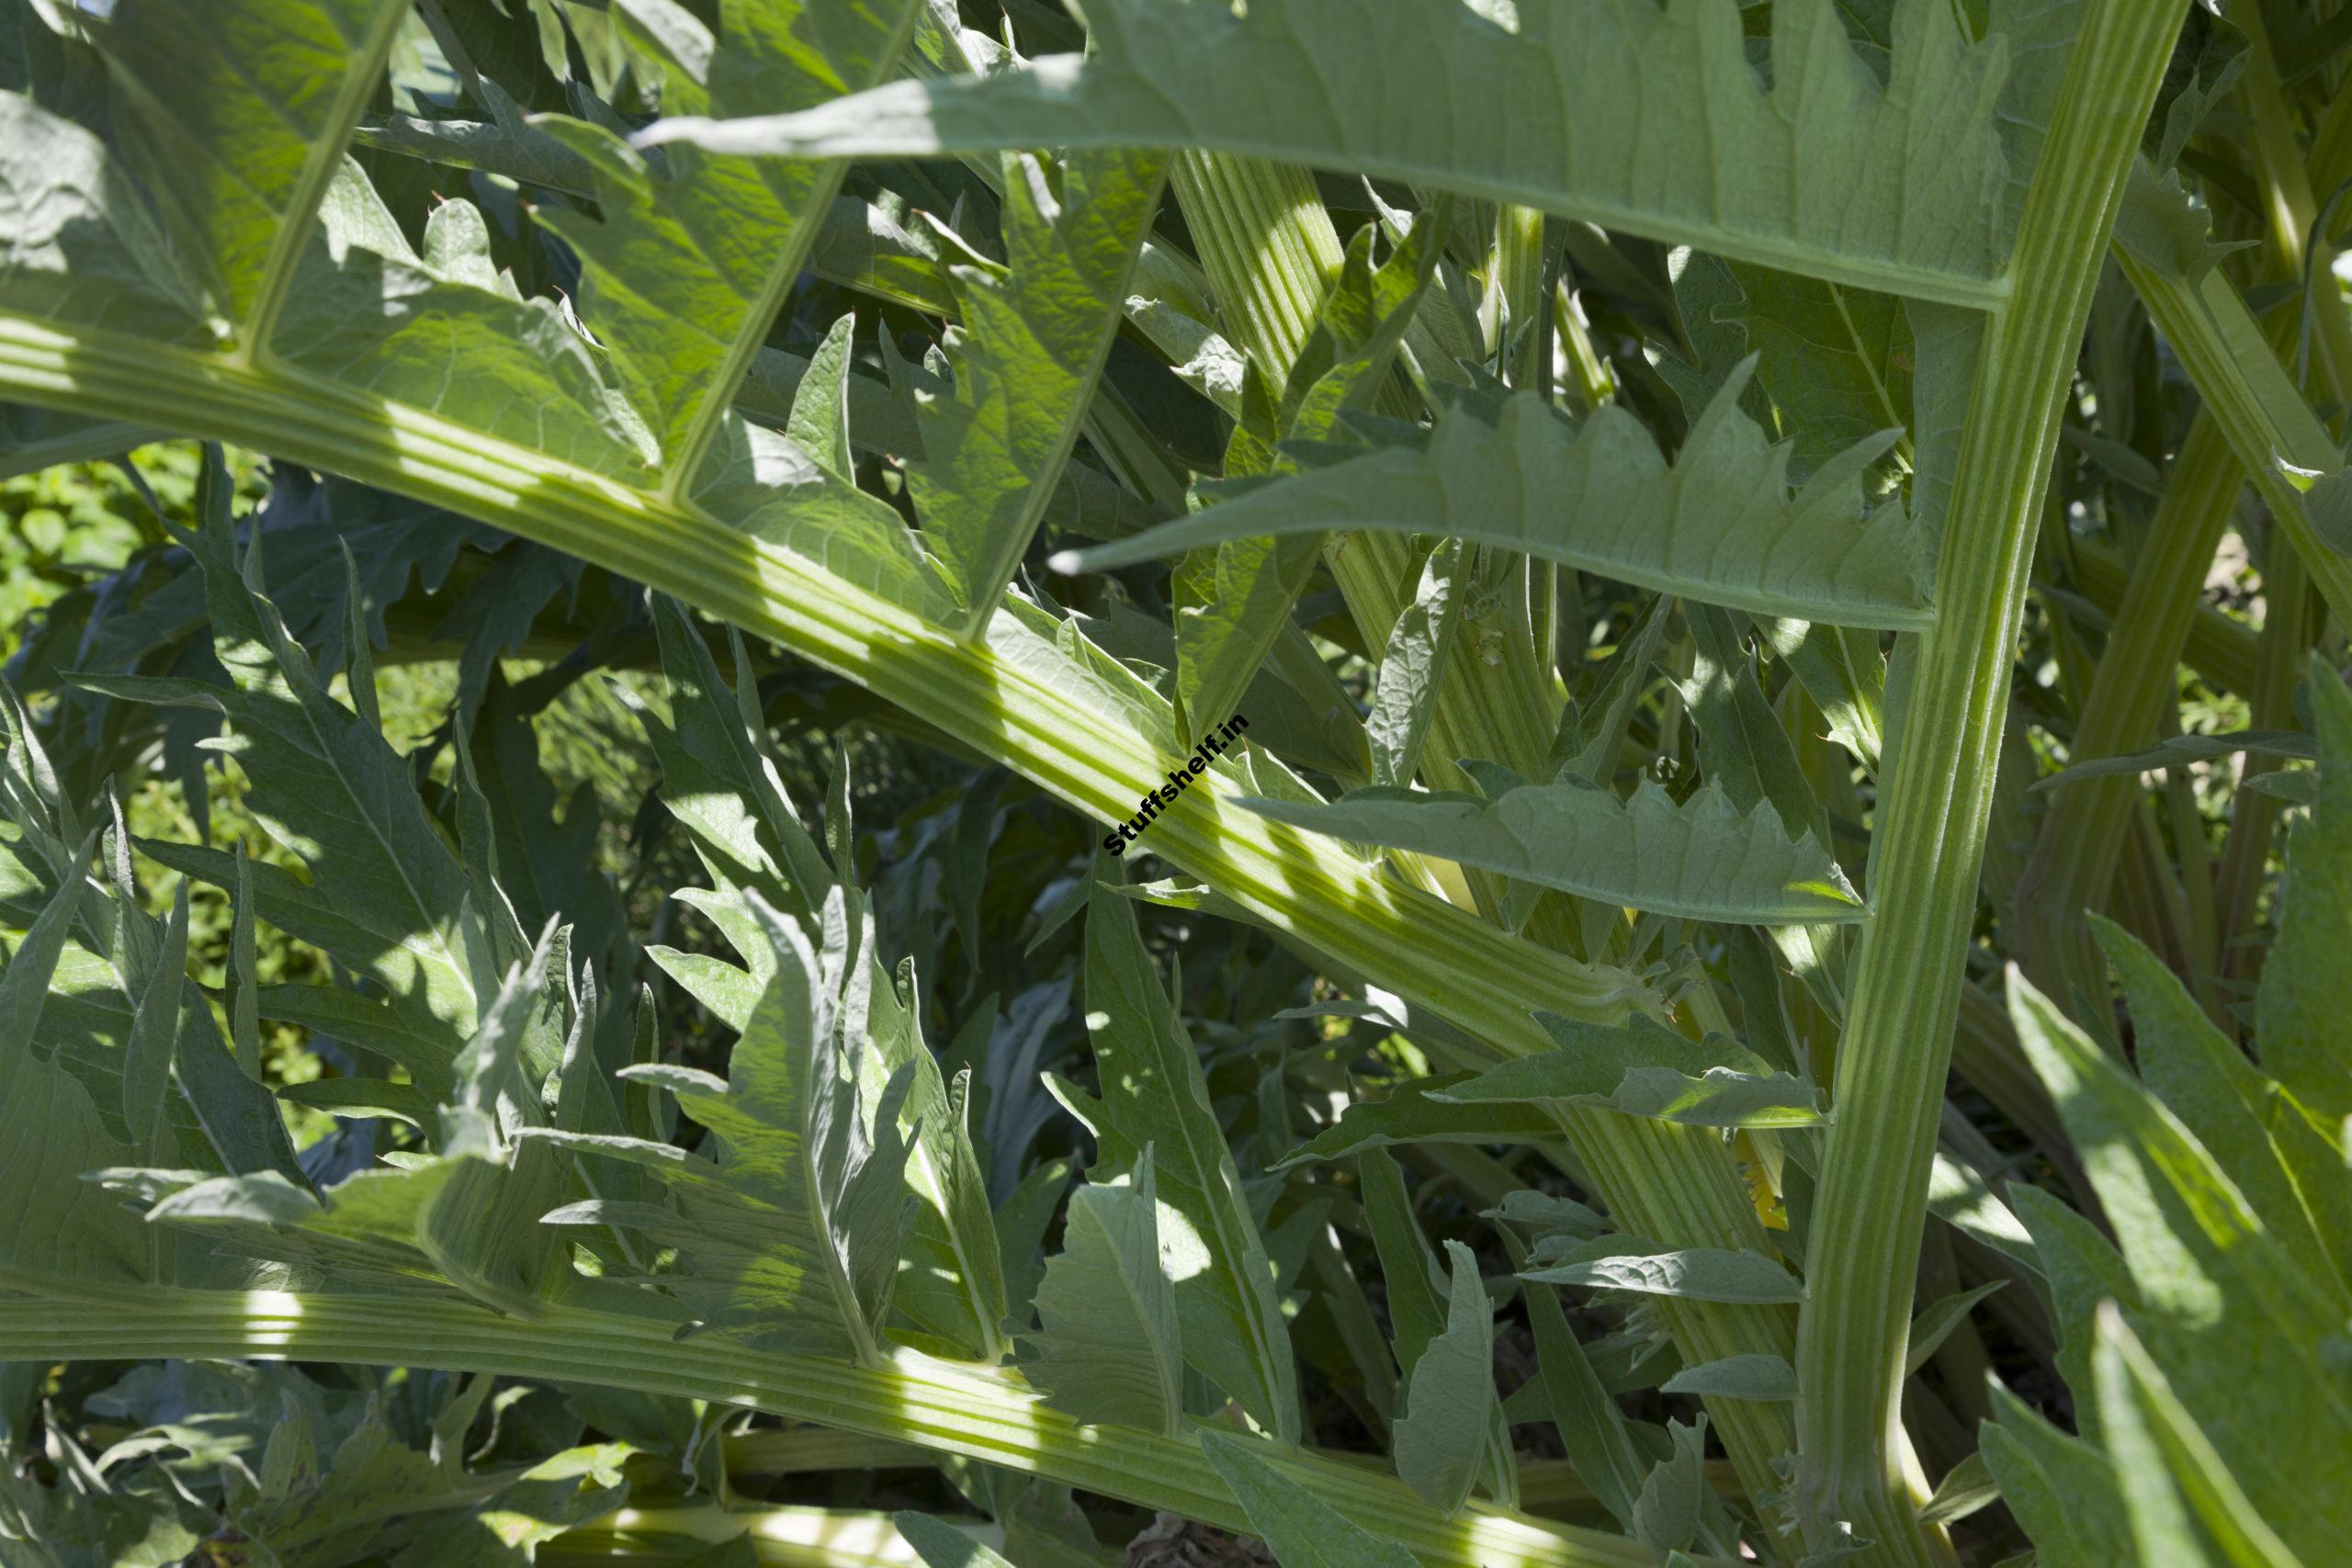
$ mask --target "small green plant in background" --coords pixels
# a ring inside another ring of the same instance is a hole
[[[2352,1054],[2332,968],[2352,937],[2352,539],[2345,525],[2352,323],[2333,271],[2352,157],[2351,32],[2328,5],[1581,0],[1518,6],[917,0],[130,0],[81,9],[0,3],[0,379],[8,687],[0,801],[0,1563],[2320,1563],[2346,1531],[2347,1373]],[[1170,795],[1169,762],[1236,713],[1249,727]]]

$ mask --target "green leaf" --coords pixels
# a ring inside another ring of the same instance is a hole
[[[906,1542],[913,1547],[927,1568],[1014,1568],[1005,1558],[951,1524],[925,1514],[901,1510],[892,1516],[892,1522]]]
[[[2303,1485],[2295,1476],[2352,1468],[2352,1424],[2321,1347],[2346,1320],[2341,1290],[2322,1287],[2250,1209],[2243,1194],[2183,1124],[2012,968],[2007,987],[2020,1043],[2060,1109],[2111,1225],[2140,1302],[2125,1303],[2132,1325],[2173,1378],[2178,1395],[2256,1504],[2301,1555],[2322,1557],[2352,1523],[2352,1499]],[[2245,1398],[2249,1387],[2267,1391],[2257,1408]]]
[[[236,684],[232,688],[136,677],[85,677],[87,687],[139,700],[210,706],[227,716],[232,734],[217,749],[237,759],[253,785],[243,803],[278,844],[303,861],[310,881],[251,872],[266,919],[320,942],[349,967],[379,980],[410,1028],[439,1035],[452,1054],[477,1026],[477,989],[496,985],[478,956],[487,952],[465,872],[424,809],[401,760],[378,732],[330,696],[275,608],[240,572],[228,517],[225,474],[210,479],[216,510],[187,544],[202,568],[215,653]],[[281,919],[284,903],[319,911],[330,924],[305,929],[300,917]],[[232,887],[235,863],[216,853],[211,879]]]
[[[1400,1544],[1374,1536],[1260,1457],[1264,1446],[1209,1429],[1200,1435],[1203,1450],[1247,1514],[1251,1527],[1271,1549],[1280,1568],[1415,1568],[1418,1560]]]
[[[1826,1122],[1815,1087],[1802,1079],[1773,1071],[1769,1064],[1722,1035],[1697,1043],[1638,1014],[1621,1028],[1593,1024],[1540,1012],[1537,1019],[1556,1042],[1558,1049],[1510,1061],[1465,1080],[1431,1084],[1427,1094],[1442,1103],[1473,1106],[1562,1101],[1589,1105],[1658,1120],[1718,1127],[1796,1127]]]
[[[845,891],[837,887],[826,897],[821,955],[795,922],[747,890],[739,897],[766,949],[757,961],[767,977],[758,1004],[732,1051],[725,1081],[696,1069],[650,1065],[624,1068],[619,1077],[669,1089],[687,1115],[717,1134],[718,1158],[635,1138],[552,1131],[542,1134],[562,1146],[638,1166],[672,1191],[674,1208],[600,1199],[570,1204],[546,1216],[548,1224],[610,1224],[678,1249],[684,1267],[654,1281],[702,1323],[743,1333],[755,1342],[871,1360],[878,1352],[899,1257],[908,1147],[897,1120],[910,1074],[901,1067],[878,1104],[863,1104],[854,1057],[869,1047],[853,983],[873,942],[870,915],[858,935],[845,925]]]
[[[2247,1060],[2243,1051],[2219,1031],[2164,963],[2129,933],[2103,918],[2092,916],[2093,930],[2122,985],[2133,1027],[2136,1059],[2143,1083],[2182,1122],[2246,1199],[2256,1213],[2314,1280],[2345,1282],[2339,1254],[2352,1240],[2344,1223],[2352,1193],[2346,1190],[2342,1154],[2314,1127],[2305,1109]],[[2334,1253],[2325,1238],[2338,1236]]]
[[[648,429],[673,494],[689,483],[833,199],[843,165],[822,161],[749,160],[679,146],[652,161],[630,150],[611,129],[583,119],[548,116],[532,123],[575,155],[590,175],[598,220],[579,209],[548,204],[537,215],[577,251],[582,262],[581,317],[602,343],[617,381]],[[681,8],[617,11],[625,34],[659,69],[665,109],[727,115],[785,104],[802,108],[887,79],[920,7],[911,0],[827,4],[817,17],[794,0],[757,6],[735,2],[721,8],[716,37]]]
[[[2332,1123],[2352,1114],[2352,1044],[2346,1044],[2340,989],[2344,954],[2352,949],[2352,694],[2330,666],[2314,655],[2309,665],[2309,685],[2320,752],[2318,796],[2309,818],[2294,829],[2288,849],[2285,900],[2277,940],[2263,967],[2255,1029],[2265,1068],[2311,1111]]]
[[[916,398],[924,457],[909,467],[909,483],[928,545],[964,609],[953,624],[967,638],[985,626],[1024,554],[1078,434],[1118,322],[1137,250],[1158,204],[1163,169],[1159,154],[1122,150],[1076,152],[1063,167],[1057,193],[1038,161],[1021,153],[1004,159],[1003,238],[1010,271],[1001,276],[973,265],[952,269],[964,333],[950,343],[954,391]]]
[[[1744,1353],[1684,1368],[1659,1385],[1661,1393],[1699,1394],[1712,1397],[1772,1402],[1795,1400],[1799,1393],[1795,1372],[1784,1358],[1768,1353]]]
[[[2102,776],[2131,775],[2248,752],[2264,756],[2307,760],[2318,755],[2314,738],[2299,731],[2247,731],[2210,734],[2187,734],[2172,737],[2137,752],[2077,762],[2037,781],[2031,788],[2038,792]]]
[[[1758,1252],[1700,1248],[1675,1249],[1639,1237],[1613,1235],[1571,1248],[1561,1261],[1521,1271],[1524,1278],[1544,1283],[1609,1289],[1701,1301],[1747,1304],[1793,1303],[1803,1300],[1803,1286],[1781,1266]]]
[[[1632,1524],[1634,1537],[1660,1556],[1689,1550],[1701,1533],[1714,1500],[1704,1478],[1703,1457],[1705,1419],[1702,1416],[1695,1424],[1669,1423],[1670,1453],[1652,1467],[1635,1504]]]
[[[1996,299],[2007,253],[2006,164],[1995,118],[2005,58],[1998,44],[1969,45],[1945,6],[1901,0],[1886,86],[1860,68],[1829,0],[1798,0],[1774,8],[1770,88],[1748,62],[1735,6],[1714,0],[1656,8],[1639,0],[1602,0],[1567,16],[1532,7],[1507,26],[1469,6],[1417,15],[1408,33],[1366,31],[1361,14],[1337,0],[1286,0],[1246,12],[1113,0],[1089,8],[1090,56],[1046,58],[1016,73],[899,84],[803,114],[725,124],[662,121],[651,135],[736,151],[842,156],[923,155],[1029,145],[1191,146],[1348,169],[1518,203],[1620,231],[1861,286],[1981,307]],[[1297,92],[1301,71],[1312,71],[1313,99]]]
[[[1374,224],[1354,235],[1298,357],[1289,367],[1254,366],[1243,379],[1241,413],[1225,453],[1224,472],[1234,477],[1287,472],[1297,465],[1275,445],[1283,437],[1319,441],[1331,434],[1343,412],[1370,407],[1435,272],[1442,249],[1446,204],[1408,230],[1384,262],[1374,265]],[[1318,530],[1272,537],[1273,529],[1220,535],[1189,552],[1174,571],[1178,708],[1188,719],[1213,719],[1234,709],[1290,624],[1291,610],[1312,572],[1322,545]],[[1269,376],[1286,378],[1277,396]],[[1068,570],[1073,558],[1064,555],[1057,563]],[[1091,570],[1091,555],[1075,558]]]
[[[1372,750],[1374,784],[1408,784],[1417,773],[1421,748],[1437,705],[1445,668],[1457,637],[1462,547],[1455,541],[1434,546],[1423,562],[1414,599],[1398,616],[1380,661],[1378,679],[1365,728]]]
[[[1063,1252],[1049,1260],[1035,1303],[1042,1324],[1035,1357],[1023,1371],[1057,1406],[1084,1422],[1118,1424],[1175,1435],[1182,1429],[1182,1355],[1174,1289],[1161,1268],[1151,1153],[1148,1147],[1117,1183],[1085,1183],[1070,1196]]]
[[[345,162],[344,141],[381,84],[385,62],[409,7],[402,0],[124,0],[92,34],[110,69],[112,121],[127,161],[162,197],[161,214],[183,264],[196,268],[226,332],[245,355],[264,345],[306,254],[316,243],[313,219]]]
[[[2261,1517],[2111,1303],[2100,1310],[2094,1367],[2105,1445],[2113,1459],[2134,1538],[2145,1562],[2203,1561],[2181,1549],[2199,1535],[2218,1547],[2222,1560],[2235,1568],[2293,1568],[2301,1562]]]
[[[1948,1524],[1968,1517],[2000,1499],[2000,1492],[1981,1450],[1955,1464],[1939,1482],[1928,1501],[1920,1507],[1920,1517],[1924,1524]]]
[[[2007,1280],[1997,1280],[1970,1290],[1944,1296],[1921,1308],[1913,1320],[1909,1332],[1905,1366],[1906,1374],[1918,1372],[1944,1340],[1965,1320],[1975,1305],[2005,1286]]]
[[[1055,1080],[1055,1090],[1096,1135],[1096,1175],[1105,1181],[1134,1170],[1147,1148],[1153,1150],[1160,1249],[1167,1273],[1174,1281],[1185,1359],[1275,1436],[1295,1441],[1300,1431],[1296,1375],[1270,1258],[1243,1192],[1233,1157],[1209,1101],[1199,1059],[1143,945],[1133,903],[1099,882],[1091,898],[1087,935],[1086,1021],[1096,1063],[1099,1100]]]
[[[1411,1367],[1404,1412],[1396,1422],[1394,1442],[1397,1474],[1431,1505],[1451,1515],[1465,1502],[1489,1454],[1490,1434],[1497,1429],[1499,1405],[1494,1377],[1492,1310],[1472,1254],[1460,1242],[1445,1243],[1452,1270],[1446,1329],[1431,1339]]]
[[[1270,1169],[1279,1172],[1305,1163],[1340,1159],[1366,1149],[1408,1143],[1436,1142],[1479,1145],[1519,1144],[1559,1137],[1558,1121],[1543,1110],[1514,1103],[1457,1105],[1445,1099],[1445,1090],[1474,1081],[1471,1074],[1458,1073],[1395,1081],[1380,1100],[1358,1100],[1347,1106],[1336,1122],[1275,1163]]]
[[[906,1254],[894,1297],[899,1310],[973,1359],[991,1362],[1001,1359],[1005,1349],[1001,1326],[1008,1310],[1001,1246],[986,1183],[969,1132],[970,1069],[962,1071],[952,1086],[943,1082],[937,1059],[921,1037],[911,958],[902,963],[899,986],[877,969],[871,978],[874,1051],[860,1062],[866,1093],[875,1103],[887,1093],[888,1079],[904,1069],[910,1075],[899,1122],[910,1137],[907,1178],[918,1199],[905,1235]]]
[[[1305,473],[1227,492],[1217,504],[1082,554],[1091,570],[1234,538],[1354,529],[1447,536],[1494,546],[1667,592],[1766,615],[1842,625],[1917,629],[1932,620],[1924,537],[1895,499],[1871,503],[1860,481],[1899,434],[1884,430],[1831,457],[1793,492],[1787,479],[1790,446],[1773,444],[1736,403],[1753,365],[1747,361],[1726,380],[1670,463],[1635,416],[1612,404],[1573,424],[1529,391],[1485,405],[1459,397],[1423,440],[1317,451]]]
[[[1487,799],[1455,792],[1419,792],[1382,785],[1354,790],[1328,804],[1304,804],[1245,797],[1240,804],[1273,820],[1338,838],[1413,852],[1612,903],[1660,913],[1748,924],[1806,923],[1860,920],[1868,912],[1815,839],[1790,839],[1768,803],[1741,815],[1712,783],[1681,805],[1645,779],[1628,802],[1569,774],[1549,786],[1521,783]]]
[[[2112,1463],[2094,1447],[2064,1433],[1996,1383],[1989,1392],[1999,1420],[1982,1427],[1982,1450],[2003,1501],[2037,1544],[2038,1557],[2057,1568],[2102,1568],[2133,1560],[2135,1554]]]

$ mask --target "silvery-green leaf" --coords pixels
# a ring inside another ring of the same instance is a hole
[[[1413,602],[1405,607],[1390,633],[1365,728],[1372,750],[1374,784],[1408,784],[1414,777],[1459,624],[1458,577],[1462,562],[1462,546],[1455,542],[1436,545],[1424,562]]]
[[[1211,1106],[1198,1056],[1143,944],[1133,902],[1098,883],[1088,914],[1086,1005],[1100,1099],[1057,1082],[1056,1090],[1096,1134],[1098,1179],[1111,1179],[1134,1169],[1147,1147],[1152,1150],[1159,1213],[1159,1246],[1168,1274],[1174,1280],[1185,1359],[1278,1436],[1294,1438],[1299,1430],[1296,1377],[1287,1327],[1275,1294],[1273,1268],[1244,1194],[1230,1149]]]
[[[1768,803],[1741,815],[1712,784],[1680,805],[1645,779],[1629,801],[1568,775],[1554,784],[1513,787],[1495,798],[1377,786],[1352,791],[1328,804],[1309,805],[1246,798],[1241,804],[1276,821],[1348,840],[1414,852],[1592,897],[1664,914],[1755,924],[1860,921],[1868,911],[1814,838],[1792,840]]]
[[[1532,556],[1673,594],[1761,614],[1846,625],[1917,629],[1932,619],[1924,539],[1898,501],[1870,502],[1860,481],[1897,434],[1884,430],[1833,456],[1793,491],[1786,475],[1790,446],[1773,442],[1736,403],[1753,367],[1747,361],[1726,380],[1670,463],[1642,423],[1613,403],[1573,424],[1529,391],[1514,394],[1491,410],[1462,399],[1422,441],[1325,452],[1302,473],[1238,490],[1199,512],[1083,555],[1091,570],[1236,538],[1355,529],[1450,536]]]
[[[1773,1402],[1795,1400],[1798,1391],[1795,1373],[1784,1358],[1768,1353],[1744,1353],[1684,1368],[1659,1386],[1662,1393],[1696,1394],[1713,1397]]]
[[[1204,1430],[1201,1438],[1204,1452],[1244,1508],[1252,1527],[1273,1552],[1280,1568],[1414,1568],[1417,1559],[1401,1545],[1377,1538],[1330,1506],[1308,1488],[1283,1474],[1265,1456],[1267,1447],[1213,1430]]]
[[[1182,1354],[1174,1289],[1161,1267],[1151,1154],[1148,1147],[1129,1174],[1114,1183],[1086,1183],[1071,1194],[1062,1252],[1048,1261],[1035,1303],[1043,1325],[1023,1372],[1058,1407],[1082,1421],[1117,1424],[1174,1435],[1182,1425]]]
[[[1698,1125],[1730,1127],[1794,1127],[1816,1124],[1825,1120],[1814,1085],[1774,1070],[1763,1060],[1722,1036],[1697,1043],[1639,1015],[1622,1026],[1590,1024],[1550,1014],[1536,1015],[1558,1044],[1555,1050],[1508,1061],[1480,1075],[1443,1084],[1431,1079],[1428,1093],[1438,1101],[1467,1107],[1563,1101],[1596,1105],[1627,1114]]]
[[[1430,1340],[1411,1368],[1403,1413],[1396,1423],[1394,1443],[1397,1473],[1425,1499],[1449,1515],[1463,1506],[1489,1457],[1490,1438],[1498,1428],[1498,1399],[1494,1380],[1492,1309],[1472,1255],[1460,1242],[1447,1241],[1452,1280],[1445,1329]]]
[[[2005,52],[1965,42],[1951,12],[1922,0],[1903,0],[1885,86],[1860,67],[1829,0],[1802,0],[1774,9],[1770,88],[1750,65],[1731,6],[1606,0],[1566,15],[1530,6],[1507,28],[1468,6],[1418,15],[1410,36],[1365,30],[1361,14],[1336,0],[1295,0],[1234,12],[1114,0],[1089,8],[1090,56],[1053,56],[996,76],[901,83],[805,114],[728,123],[663,122],[653,134],[729,150],[847,157],[932,154],[1041,144],[1193,146],[1347,168],[1527,205],[1627,232],[1893,292],[1983,305],[2007,255],[2008,172],[1996,119]],[[1297,92],[1299,61],[1313,61],[1317,91],[1310,101]]]
[[[1043,165],[1024,154],[1004,160],[1003,235],[1010,269],[998,276],[971,265],[952,269],[964,329],[955,347],[953,391],[915,396],[924,457],[909,467],[909,480],[928,549],[941,563],[962,610],[953,621],[967,637],[987,622],[1023,556],[1077,436],[1121,313],[1138,244],[1157,207],[1163,170],[1159,154],[1123,151],[1076,152],[1063,167],[1061,190],[1051,189]]]
[[[1452,1104],[1442,1097],[1448,1089],[1476,1081],[1473,1074],[1458,1073],[1396,1081],[1380,1100],[1358,1100],[1341,1112],[1339,1121],[1278,1161],[1272,1168],[1278,1171],[1304,1163],[1340,1159],[1369,1148],[1404,1143],[1518,1144],[1559,1136],[1559,1122],[1542,1108],[1513,1103],[1471,1106]]]
[[[1636,1237],[1611,1235],[1569,1250],[1561,1262],[1522,1272],[1526,1278],[1546,1283],[1610,1289],[1711,1302],[1758,1304],[1800,1302],[1803,1298],[1803,1285],[1781,1267],[1758,1252],[1701,1248],[1674,1249]]]

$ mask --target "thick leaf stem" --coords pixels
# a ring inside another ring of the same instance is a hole
[[[954,1453],[1236,1529],[1250,1523],[1192,1435],[1168,1437],[1121,1427],[1082,1425],[1044,1404],[1017,1374],[900,1351],[875,1366],[854,1365],[838,1358],[762,1353],[714,1335],[676,1342],[667,1322],[555,1306],[529,1322],[458,1301],[390,1293],[356,1295],[171,1291],[133,1284],[47,1289],[14,1274],[0,1280],[0,1359],[35,1360],[171,1358],[343,1361],[575,1380],[767,1411],[833,1428]],[[1469,1568],[1612,1568],[1650,1562],[1646,1550],[1623,1538],[1471,1505],[1449,1519],[1381,1472],[1264,1442],[1262,1457],[1349,1517],[1417,1552],[1427,1563]]]
[[[1871,880],[1879,903],[1859,945],[1834,1084],[1836,1111],[1810,1230],[1807,1291],[1797,1345],[1800,1517],[1815,1551],[1839,1544],[1842,1525],[1875,1542],[1871,1562],[1930,1565],[1952,1560],[1941,1530],[1917,1521],[1917,1478],[1905,1475],[1900,1404],[1916,1268],[1997,754],[2042,494],[2096,279],[2134,152],[2171,51],[2180,8],[2176,0],[2093,0],[2087,9],[2030,190],[2011,264],[2012,299],[1990,324],[1973,393],[1939,568],[1939,620],[1917,640],[1909,704],[1875,827]]]

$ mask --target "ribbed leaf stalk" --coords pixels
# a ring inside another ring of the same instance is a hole
[[[1304,344],[1315,315],[1300,302],[1320,299],[1342,253],[1329,219],[1304,173],[1255,159],[1188,153],[1175,160],[1170,175],[1231,333],[1268,365],[1288,366]],[[1679,1247],[1763,1249],[1768,1238],[1724,1142],[1707,1132],[1588,1110],[1564,1112],[1563,1126],[1619,1224],[1628,1231]],[[1466,626],[1464,645],[1447,668],[1424,753],[1423,777],[1435,787],[1472,788],[1453,760],[1470,757],[1499,761],[1532,776],[1540,773],[1558,720],[1556,686],[1538,662],[1524,618],[1499,615]],[[1410,546],[1403,536],[1368,532],[1335,537],[1326,558],[1369,647],[1382,647],[1412,587]],[[1787,1309],[1667,1301],[1661,1315],[1689,1363],[1754,1352],[1788,1358],[1793,1350],[1794,1316]],[[1710,1412],[1750,1496],[1782,1487],[1773,1461],[1793,1447],[1789,1406],[1763,1401],[1712,1400]],[[1549,926],[1542,909],[1521,950],[1566,949],[1566,925]]]
[[[717,1334],[677,1342],[667,1322],[551,1305],[533,1322],[494,1313],[473,1303],[397,1292],[358,1294],[171,1291],[135,1285],[45,1290],[20,1276],[0,1276],[0,1360],[237,1359],[357,1362],[576,1380],[752,1408],[981,1461],[1230,1529],[1249,1529],[1249,1521],[1193,1438],[1080,1424],[1046,1405],[1016,1373],[899,1351],[875,1365],[753,1350]],[[1634,1568],[1653,1559],[1630,1540],[1472,1505],[1449,1519],[1387,1474],[1265,1441],[1261,1456],[1350,1518],[1448,1568]]]
[[[1918,1477],[1906,1473],[1899,1404],[1925,1207],[2009,682],[2042,496],[2088,309],[2130,164],[2169,57],[2181,7],[2177,0],[2091,0],[2030,188],[2010,264],[2011,299],[1987,324],[1939,554],[1937,623],[1918,637],[1908,705],[1874,826],[1871,880],[1877,904],[1859,943],[1834,1083],[1835,1109],[1809,1234],[1807,1292],[1797,1345],[1800,1517],[1815,1551],[1840,1543],[1842,1524],[1876,1543],[1867,1562],[1937,1565],[1953,1560],[1942,1530],[1917,1522]]]

